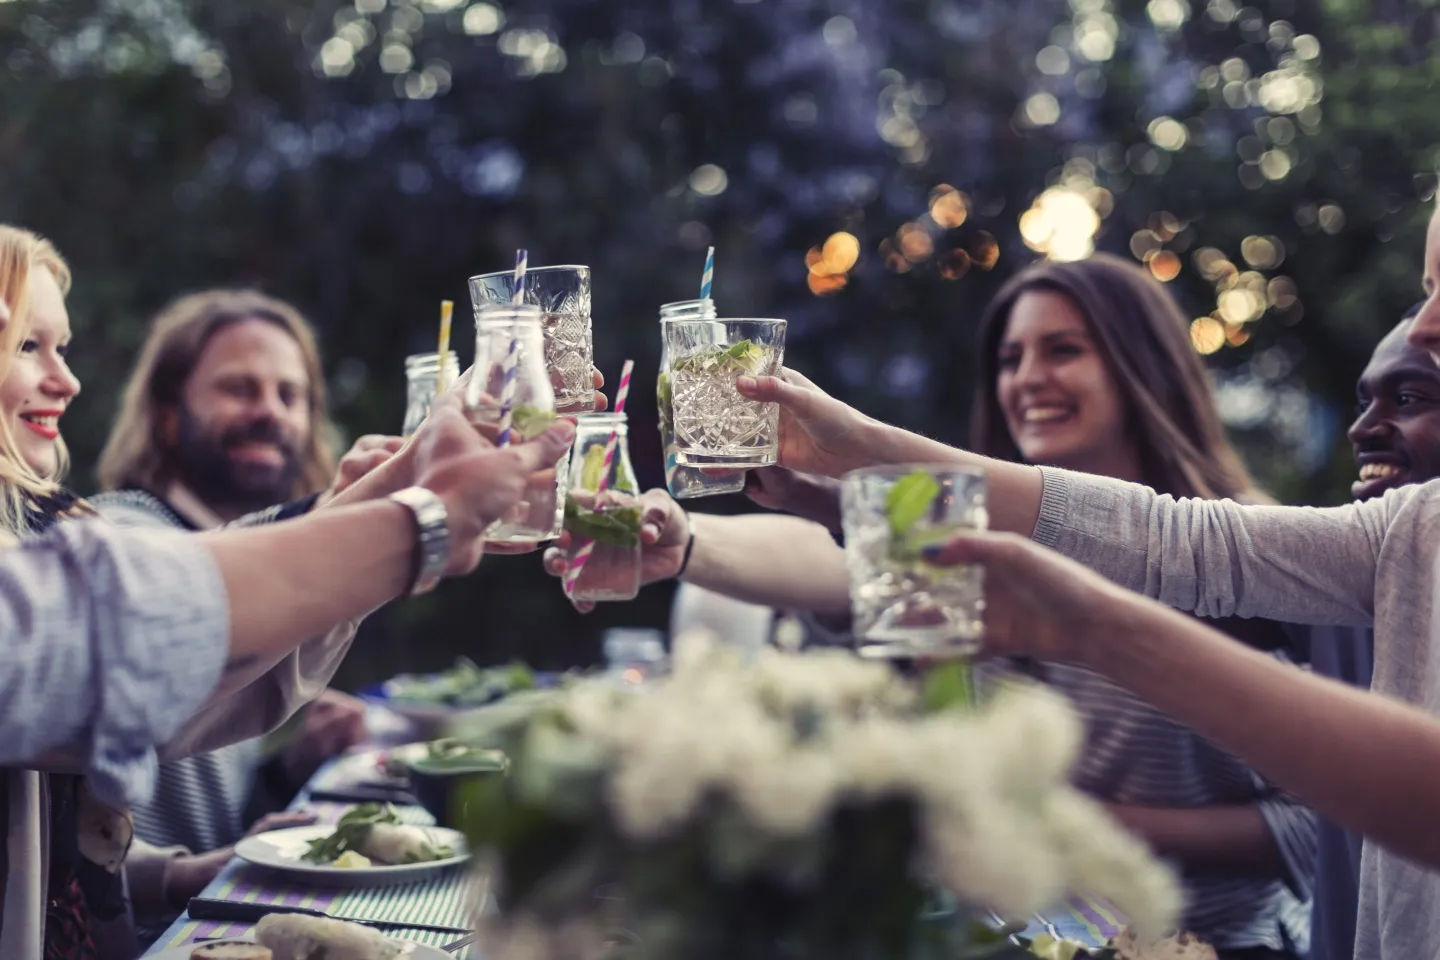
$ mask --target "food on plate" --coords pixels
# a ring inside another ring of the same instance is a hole
[[[217,941],[196,946],[190,953],[191,960],[273,960],[273,952],[267,947],[256,943],[236,941]]]
[[[445,859],[455,856],[451,847],[435,840],[430,832],[423,828],[400,824],[395,808],[389,804],[367,803],[353,808],[342,817],[330,835],[313,840],[302,859],[316,864],[337,865],[340,858],[349,852],[354,852],[377,864],[386,866],[419,863]]]
[[[363,869],[371,867],[373,863],[369,858],[354,850],[347,850],[334,860],[331,866],[343,869]]]
[[[290,914],[270,914],[260,920],[255,933],[257,941],[273,951],[274,960],[393,960],[403,955],[403,945],[370,928],[334,919]]]
[[[536,685],[535,674],[522,663],[494,668],[481,668],[467,658],[461,657],[450,670],[431,675],[400,675],[383,684],[385,695],[391,702],[459,707],[481,706],[500,699],[515,691],[533,689]]]
[[[505,770],[508,766],[508,761],[503,751],[478,747],[458,740],[447,738],[428,743],[425,755],[410,759],[410,766],[430,772],[489,770]]]

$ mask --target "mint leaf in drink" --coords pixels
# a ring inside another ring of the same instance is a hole
[[[927,711],[936,712],[952,708],[969,709],[973,704],[972,682],[970,666],[966,661],[956,661],[937,666],[927,672],[922,682],[922,700]]]
[[[662,417],[668,417],[673,400],[672,391],[667,372],[661,371],[657,379],[657,401]]]
[[[594,511],[581,506],[571,497],[567,497],[564,518],[564,529],[604,544],[631,550],[639,545],[639,534],[641,523],[641,509],[637,506],[610,507],[601,511]]]
[[[534,439],[544,433],[557,418],[554,412],[531,406],[517,406],[512,413],[512,431],[526,441]]]
[[[938,481],[924,470],[918,470],[897,480],[888,492],[886,500],[886,516],[893,534],[898,538],[904,538],[911,530],[929,511],[941,489]]]

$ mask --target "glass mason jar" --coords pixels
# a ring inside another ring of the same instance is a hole
[[[405,360],[405,371],[407,382],[407,404],[401,436],[407,437],[413,434],[428,415],[437,394],[438,377],[440,366],[437,353],[424,353],[409,356]],[[445,368],[445,382],[448,387],[454,385],[459,375],[458,356],[453,350],[446,355]]]
[[[663,331],[665,322],[675,320],[716,319],[717,313],[713,299],[703,299],[664,304],[660,309],[660,321],[662,326],[660,372],[657,378],[657,401],[659,425],[664,452],[664,465],[667,488],[677,500],[741,492],[745,484],[745,474],[741,472],[722,476],[709,476],[697,468],[678,464],[672,414],[672,398],[668,374],[668,349]]]
[[[475,364],[466,390],[466,405],[470,420],[485,436],[495,442],[521,443],[541,435],[556,419],[555,398],[546,366],[539,307],[524,305],[496,306],[477,311]],[[559,537],[569,453],[558,464],[555,480],[531,484],[516,507],[487,531],[486,540],[502,542],[536,542]],[[508,407],[503,405],[506,377],[513,380]],[[503,422],[508,408],[508,438]]]
[[[567,579],[566,588],[573,601],[611,601],[632,599],[639,593],[641,573],[640,529],[642,512],[639,499],[639,488],[628,451],[628,429],[625,414],[602,413],[579,415],[564,510],[564,527],[573,534],[569,557],[573,567],[579,554],[586,552],[584,564]],[[612,435],[616,437],[616,446],[607,468],[606,452]]]

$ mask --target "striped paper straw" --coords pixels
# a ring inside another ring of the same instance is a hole
[[[519,305],[524,303],[524,292],[523,288],[528,262],[528,253],[526,249],[522,248],[517,251],[513,282],[515,287],[512,296],[512,304]]]
[[[710,299],[713,281],[715,248],[711,245],[708,249],[703,272],[700,293],[700,300]]]
[[[510,443],[518,365],[519,340],[518,333],[512,339],[502,363],[502,387],[500,399],[500,415],[498,427],[497,446],[504,447]],[[517,251],[514,273],[512,303],[517,306],[523,304],[523,287],[528,261],[528,252],[522,248]]]
[[[595,545],[594,540],[587,540],[573,558],[563,584],[566,594],[572,593],[582,570],[593,552]],[[610,435],[607,442],[601,475],[595,492],[597,497],[607,488],[614,459],[618,450],[618,425]],[[634,366],[633,360],[627,359],[623,366],[620,380],[616,392],[615,415],[623,414]]]

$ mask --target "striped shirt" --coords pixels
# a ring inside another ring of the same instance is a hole
[[[215,850],[238,842],[248,827],[246,812],[262,759],[262,742],[256,738],[213,751],[162,762],[151,799],[132,808],[136,835],[155,846],[183,846],[197,852]],[[169,527],[186,530],[198,529],[167,502],[145,491],[131,489],[98,495],[89,501],[108,521],[124,527]],[[311,497],[293,504],[275,506],[236,521],[229,526],[251,526],[280,520],[306,512],[315,500]]]
[[[1182,926],[1222,950],[1261,946],[1281,950],[1308,942],[1309,913],[1302,901],[1310,900],[1316,845],[1316,820],[1313,812],[1265,783],[1252,769],[1102,676],[1074,665],[1040,664],[1042,681],[1068,698],[1082,720],[1086,739],[1071,778],[1077,787],[1103,802],[1158,808],[1186,808],[1256,804],[1287,866],[1285,878],[1184,874],[1187,901]],[[978,679],[986,683],[1017,674],[1008,665],[986,664],[977,668]]]

